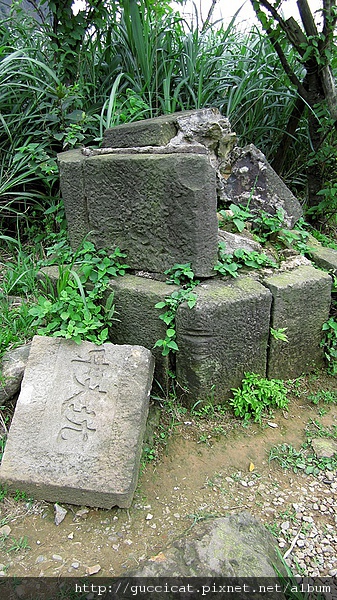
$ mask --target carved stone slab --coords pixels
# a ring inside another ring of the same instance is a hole
[[[150,390],[153,376],[154,360],[150,351],[140,346],[105,344],[97,346],[89,342],[82,342],[80,346],[69,340],[36,336],[33,340],[31,350],[0,470],[0,482],[10,489],[20,489],[38,499],[107,508],[117,505],[121,507],[130,507],[137,482],[142,443],[147,418]]]

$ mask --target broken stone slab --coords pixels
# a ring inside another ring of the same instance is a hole
[[[297,221],[302,215],[302,209],[300,204],[296,198],[282,180],[271,167],[263,153],[252,144],[242,148],[236,147],[233,151],[231,157],[231,172],[224,184],[223,190],[224,194],[224,199],[233,203],[248,206],[250,211],[259,211],[263,210],[269,214],[274,215],[281,208],[284,212],[284,222],[286,226],[292,228]]]
[[[318,458],[330,458],[337,454],[337,442],[331,439],[321,438],[316,438],[311,440],[311,444],[313,449],[315,453]]]
[[[326,270],[330,271],[335,275],[337,275],[337,251],[333,249],[321,246],[314,248],[310,251],[310,256],[312,261],[319,267]]]
[[[202,109],[178,112],[153,118],[125,124],[108,129],[104,133],[102,147],[107,148],[140,147],[153,146],[162,147],[169,145],[173,147],[194,144],[198,143],[203,146],[213,150],[218,149],[220,144],[220,151],[223,155],[223,141],[229,134],[235,142],[237,137],[231,131],[228,119],[224,118],[216,108],[204,108]],[[232,142],[230,150],[234,146]]]
[[[284,328],[289,343],[270,337],[268,359],[268,377],[285,379],[294,378],[309,372],[314,368],[323,366],[324,354],[320,345],[322,338],[322,325],[328,320],[331,300],[331,279],[329,275],[311,266],[301,266],[291,271],[287,271],[265,278],[264,283],[271,292],[273,296],[271,319],[271,327],[276,330]]]
[[[247,236],[236,234],[219,229],[218,234],[218,241],[226,243],[226,252],[231,255],[235,250],[239,249],[243,249],[249,252],[256,251],[254,252],[265,253],[265,251],[259,243]]]
[[[157,381],[166,395],[168,391],[169,380],[168,371],[171,367],[168,356],[162,357],[161,348],[153,348],[158,339],[165,339],[167,325],[159,317],[162,311],[155,308],[156,304],[163,301],[173,292],[179,289],[177,286],[146,278],[133,275],[126,275],[111,280],[107,294],[113,292],[115,308],[118,320],[112,321],[109,330],[109,338],[113,343],[122,344],[138,344],[152,351],[155,358],[155,383]]]
[[[275,577],[279,574],[286,576],[285,568],[277,549],[277,543],[273,537],[260,522],[247,512],[243,512],[236,515],[212,519],[196,524],[184,535],[173,541],[168,548],[164,548],[160,553],[150,558],[141,566],[135,570],[127,573],[127,577],[182,577],[261,578]]]
[[[138,155],[118,155],[110,154],[83,158],[80,152],[70,151],[59,155],[61,184],[71,244],[75,246],[80,244],[85,234],[90,234],[90,238],[98,248],[114,249],[117,245],[127,252],[127,262],[132,269],[161,273],[178,263],[190,262],[196,276],[205,277],[212,276],[217,256],[217,230],[215,172],[206,155],[198,154]],[[71,165],[78,167],[80,161],[82,167],[77,188]],[[78,214],[86,216],[79,221],[71,215]]]
[[[24,372],[29,356],[31,344],[29,343],[12,350],[7,351],[2,358],[1,369],[0,401],[2,403],[11,398],[19,392]]]
[[[36,498],[49,501],[106,508],[114,506],[129,507],[136,487],[148,409],[154,362],[150,351],[140,346],[119,346],[109,343],[99,346],[85,341],[78,345],[69,340],[34,336],[20,394],[9,433],[0,471],[0,481],[10,490],[21,489]]]
[[[200,400],[205,402],[210,399],[225,400],[230,396],[230,390],[240,386],[245,372],[250,371],[266,376],[267,348],[269,333],[270,312],[272,297],[268,289],[251,277],[240,277],[234,280],[208,280],[195,288],[197,303],[191,310],[185,302],[178,309],[176,319],[177,342],[179,350],[176,355],[177,382],[185,392],[184,401],[190,404]]]

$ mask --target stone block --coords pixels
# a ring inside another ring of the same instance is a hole
[[[69,340],[35,336],[32,345],[0,470],[0,481],[10,490],[21,489],[37,499],[106,508],[114,506],[127,507],[131,504],[137,481],[143,439],[148,411],[149,397],[153,373],[153,357],[149,351],[139,346],[118,346],[108,343],[99,346],[83,341],[80,346]]]
[[[217,226],[215,180],[215,172],[205,155],[176,154],[168,155],[109,155],[88,157],[85,167],[85,190],[87,201],[91,238],[96,246],[111,249],[118,246],[127,252],[127,263],[134,269],[157,273],[162,273],[176,263],[190,262],[196,275],[202,277],[211,276],[217,255]],[[76,211],[77,197],[64,198],[67,214]]]
[[[85,158],[80,150],[71,150],[58,155],[58,161],[60,177],[60,183],[61,193],[65,203],[66,216],[67,220],[69,241],[72,247],[76,248],[79,246],[90,230],[84,184],[84,170]]]
[[[322,247],[317,247],[311,250],[310,257],[315,264],[319,267],[326,270],[330,271],[335,275],[337,275],[337,251],[333,249],[321,246]]]
[[[172,138],[176,135],[178,129],[176,124],[177,120],[176,114],[164,115],[158,117],[124,124],[108,129],[104,132],[102,147],[118,148],[152,146],[164,146],[169,143]]]
[[[268,363],[268,377],[286,379],[298,377],[303,374],[323,365],[323,349],[319,346],[322,339],[322,325],[328,319],[331,299],[331,279],[329,275],[311,266],[301,266],[296,269],[271,276],[263,281],[273,295],[273,300],[271,320],[271,327],[275,329],[286,328],[288,343],[270,336]]]
[[[266,376],[267,347],[269,332],[270,309],[272,298],[270,292],[255,279],[248,277],[241,277],[232,281],[208,280],[195,289],[198,298],[195,307],[190,310],[185,303],[178,308],[176,322],[178,351],[176,358],[177,380],[179,385],[188,390],[185,396],[186,402],[190,404],[198,400],[207,401],[214,395],[215,399],[221,401],[230,397],[230,390],[240,385],[245,372],[250,371]]]
[[[130,275],[112,279],[109,286],[109,292],[113,291],[117,321],[113,321],[109,330],[109,338],[113,343],[122,344],[140,345],[151,350],[155,358],[155,379],[166,394],[169,385],[168,370],[172,368],[167,357],[163,357],[160,348],[152,348],[157,340],[165,338],[166,325],[159,317],[162,311],[155,308],[157,303],[165,300],[173,291],[178,289],[177,286],[171,285],[151,279]]]
[[[227,197],[228,201],[246,206],[249,202],[249,209],[259,211],[263,210],[269,214],[276,214],[278,209],[284,210],[284,221],[287,226],[291,228],[302,215],[302,209],[300,203],[272,168],[266,159],[263,153],[252,144],[242,148],[237,148],[233,151],[233,155],[231,167],[231,173],[224,186],[224,191]]]

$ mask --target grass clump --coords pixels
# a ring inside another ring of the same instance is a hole
[[[241,388],[231,390],[233,393],[233,397],[229,402],[233,409],[235,416],[242,418],[246,422],[252,419],[256,422],[261,423],[264,414],[276,408],[287,409],[289,401],[287,397],[287,389],[283,381],[274,379],[269,380],[258,374],[247,372],[242,381]]]

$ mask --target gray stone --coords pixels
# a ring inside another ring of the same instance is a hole
[[[146,425],[150,390],[153,373],[153,357],[149,351],[139,346],[118,346],[108,343],[98,346],[86,341],[78,345],[68,340],[34,336],[20,394],[9,433],[0,471],[0,480],[10,490],[21,489],[36,498],[49,501],[109,508],[115,505],[122,507],[130,506],[137,481],[144,432]]]
[[[177,124],[177,119],[176,114],[172,114],[134,122],[107,129],[104,133],[102,144],[103,148],[109,147],[114,148],[119,148],[137,146],[165,146],[176,134],[178,129]]]
[[[266,370],[267,348],[269,329],[269,322],[272,297],[268,290],[257,281],[249,277],[240,277],[234,280],[208,280],[196,288],[197,302],[194,308],[190,309],[186,304],[182,304],[177,311],[176,325],[178,350],[176,357],[177,381],[181,387],[187,389],[186,400],[190,403],[199,400],[207,401],[211,397],[221,400],[228,398],[231,388],[240,386],[244,373],[249,370],[265,376]]]
[[[337,275],[337,251],[333,249],[325,247],[317,247],[311,250],[310,255],[313,262],[319,267],[326,270],[330,271],[335,275]]]
[[[77,248],[84,240],[90,231],[90,227],[87,206],[84,184],[85,184],[83,171],[84,169],[85,158],[79,150],[72,150],[58,155],[58,159],[60,175],[60,183],[61,193],[65,203],[68,232],[69,241],[73,248]],[[68,203],[71,204],[67,210]]]
[[[156,341],[165,338],[166,332],[166,325],[159,317],[163,310],[156,309],[155,305],[162,301],[179,287],[154,280],[132,275],[127,275],[115,278],[110,281],[108,293],[113,291],[117,321],[112,321],[109,330],[109,338],[113,343],[122,344],[140,345],[151,350],[155,358],[155,373],[154,377],[166,394],[168,387],[168,376],[167,371],[171,366],[168,357],[163,357],[160,348],[154,348]]]
[[[223,155],[224,138],[231,133],[228,119],[224,118],[216,108],[205,108],[197,110],[183,111],[118,126],[105,131],[102,144],[103,148],[117,148],[155,146],[178,146],[198,143],[212,150],[219,151]],[[231,136],[236,141],[236,136]]]
[[[274,275],[265,279],[264,283],[271,290],[273,297],[271,327],[276,330],[286,328],[288,343],[270,336],[270,341],[268,361],[268,378],[295,378],[304,373],[310,372],[313,368],[323,366],[323,350],[320,346],[322,338],[322,325],[328,319],[331,299],[331,279],[329,275],[310,266],[301,266],[294,270]]]
[[[311,444],[315,453],[318,458],[326,457],[327,458],[331,458],[335,454],[337,454],[337,442],[331,439],[321,438],[316,438],[311,440]]]
[[[291,228],[302,215],[302,209],[300,204],[296,198],[272,168],[261,151],[256,148],[253,143],[243,148],[235,148],[232,154],[231,167],[231,173],[225,184],[224,191],[228,201],[245,206],[249,203],[249,209],[258,211],[263,210],[269,214],[276,214],[278,209],[284,210],[284,219],[285,225]]]
[[[1,370],[0,399],[0,404],[11,398],[19,392],[25,368],[28,360],[31,345],[30,343],[6,352],[2,359]]]
[[[199,523],[189,530],[187,534],[174,541],[170,546],[148,560],[136,570],[126,574],[130,577],[213,577],[230,578],[235,577],[264,578],[276,576],[276,569],[281,575],[286,575],[285,569],[277,550],[277,542],[261,523],[248,513],[248,512],[209,520]],[[257,598],[260,594],[254,594]]]
[[[176,263],[190,262],[196,275],[202,277],[211,276],[217,253],[217,232],[215,172],[206,155],[199,154],[137,155],[118,155],[110,154],[85,158],[85,163],[70,151],[59,156],[62,191],[69,228],[69,236],[72,245],[79,244],[85,234],[91,233],[90,238],[97,246],[112,249],[118,246],[127,252],[127,262],[133,269],[161,273]],[[78,165],[81,160],[82,173],[77,175],[83,180],[77,186],[71,164]],[[73,214],[80,222],[75,221]],[[84,211],[87,216],[81,216]]]
[[[64,508],[60,506],[56,503],[55,505],[54,503],[54,521],[56,526],[60,525],[60,523],[64,520],[66,516],[68,511]]]
[[[224,242],[226,245],[226,252],[231,255],[235,250],[239,249],[243,249],[249,252],[256,251],[254,252],[265,253],[265,251],[259,243],[252,239],[247,235],[242,235],[236,234],[219,229],[218,236],[219,242]]]

